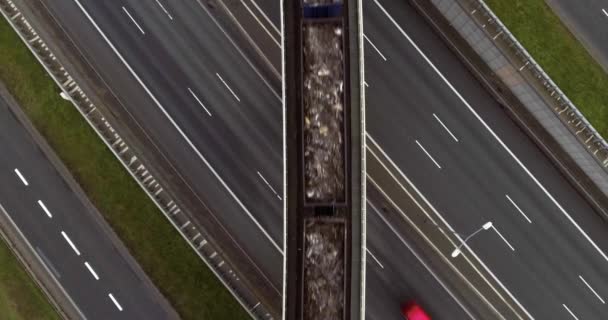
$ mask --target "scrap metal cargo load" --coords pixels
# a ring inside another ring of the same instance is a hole
[[[344,121],[344,58],[342,50],[343,44],[343,25],[341,20],[335,21],[309,21],[304,21],[302,28],[303,36],[303,78],[302,85],[304,117],[304,153],[305,189],[307,202],[344,203],[345,173],[344,157],[345,149],[344,136],[345,132]]]
[[[346,252],[346,223],[349,211],[345,191],[347,176],[344,156],[348,147],[344,139],[346,132],[344,94],[345,87],[344,74],[344,23],[342,17],[329,17],[329,15],[342,12],[340,2],[304,0],[302,26],[301,24],[302,43],[301,86],[303,119],[301,128],[303,139],[302,143],[304,160],[303,172],[305,196],[303,200],[306,207],[301,209],[300,216],[304,218],[304,253],[302,270],[303,274],[301,287],[302,305],[301,319],[345,319],[346,292],[345,281],[348,271],[345,264]]]
[[[344,313],[345,286],[344,277],[345,264],[344,257],[346,235],[344,219],[336,219],[313,218],[305,220],[304,234],[305,238],[304,250],[306,258],[304,262],[304,319],[343,319]]]
[[[284,2],[285,36],[284,50],[285,72],[283,82],[285,86],[287,166],[287,215],[285,319],[343,320],[360,318],[361,246],[361,150],[360,98],[355,98],[354,108],[352,104],[351,86],[355,85],[355,96],[360,95],[359,59],[356,60],[354,78],[351,72],[351,58],[360,56],[357,50],[353,56],[348,25],[349,18],[348,3],[341,0],[301,0]],[[355,267],[351,261],[356,256]],[[353,196],[357,204],[353,208]]]

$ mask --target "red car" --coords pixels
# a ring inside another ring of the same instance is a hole
[[[423,310],[421,306],[414,302],[410,302],[405,304],[404,304],[401,309],[402,314],[405,318],[407,320],[431,320],[430,316]]]

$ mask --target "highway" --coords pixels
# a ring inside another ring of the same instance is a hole
[[[399,216],[384,211],[385,206],[381,199],[368,200],[367,211],[368,216],[367,231],[368,231],[367,252],[366,287],[367,291],[366,314],[366,319],[402,319],[398,310],[400,305],[407,301],[415,301],[422,306],[434,317],[438,319],[469,319],[467,310],[474,314],[473,307],[465,303],[461,296],[453,292],[450,284],[445,282],[425,252],[424,244],[419,244],[415,233],[400,232],[398,227],[402,222]],[[465,304],[462,308],[459,303]]]
[[[0,97],[0,145],[3,155],[0,160],[0,213],[4,218],[12,220],[20,232],[27,240],[34,254],[59,284],[76,306],[82,319],[176,319],[177,315],[151,283],[140,268],[135,265],[122,244],[113,240],[109,227],[103,224],[99,213],[91,210],[91,204],[75,192],[44,154],[38,144],[12,113],[3,97]]]
[[[386,164],[396,176],[402,170],[456,232],[467,235],[488,221],[492,221],[496,232],[484,233],[473,239],[471,247],[524,310],[524,316],[540,319],[600,319],[608,314],[604,300],[608,290],[605,282],[608,242],[603,221],[522,131],[516,126],[414,9],[402,0],[364,1],[364,31],[366,36],[367,128],[370,135],[397,167]],[[383,282],[390,287],[399,282],[415,283],[417,278],[402,273]],[[376,296],[374,278],[368,279],[368,296]],[[396,255],[375,254],[380,261],[396,260]],[[370,229],[368,243],[373,246],[375,234]],[[374,226],[374,215],[370,212],[368,224]],[[431,60],[432,67],[414,45]],[[411,43],[398,27],[411,37]],[[395,194],[387,196],[398,198],[404,195]],[[392,311],[398,306],[394,299]],[[388,311],[380,318],[390,316]]]
[[[282,217],[281,138],[281,105],[279,96],[274,93],[214,21],[198,1],[187,1],[177,6],[165,2],[162,7],[155,2],[125,1],[115,3],[84,0],[44,2],[48,9],[68,31],[69,35],[122,103],[121,107],[126,109],[177,171],[177,175],[189,185],[200,200],[201,205],[209,208],[279,293],[282,276],[280,265],[276,262],[282,260]]]
[[[546,2],[562,20],[567,25],[569,29],[583,44],[599,63],[603,66],[604,70],[608,71],[608,33],[605,31],[608,26],[608,2],[603,0],[587,0],[579,1],[557,0],[546,0]]]
[[[602,221],[537,148],[508,117],[420,16],[405,1],[382,0],[385,11],[374,1],[364,1],[364,29],[370,45],[366,49],[367,110],[368,133],[395,165],[386,162],[388,170],[397,176],[403,172],[456,232],[465,235],[491,220],[496,227],[471,239],[470,246],[504,287],[528,314],[535,319],[602,319],[608,312],[603,302],[608,296],[606,257],[608,238]],[[274,245],[281,242],[282,219],[280,201],[274,191],[281,193],[281,135],[279,89],[268,87],[225,37],[196,1],[164,4],[172,18],[153,2],[125,1],[111,4],[92,1],[64,0],[46,4],[123,103],[206,204],[221,214],[219,218],[274,284],[280,289],[280,250]],[[370,318],[385,319],[396,318],[401,301],[414,298],[430,309],[432,314],[444,315],[443,307],[458,318],[469,318],[425,268],[414,261],[404,245],[380,217],[370,213],[368,242],[374,257],[368,263],[368,314]],[[435,66],[431,66],[392,21],[391,16]],[[277,8],[274,0],[257,3],[263,8]],[[121,61],[108,44],[113,44],[127,63]],[[90,21],[95,21],[107,38],[103,38]],[[192,89],[205,107],[201,106],[187,88]],[[405,252],[402,257],[386,247]],[[374,268],[376,258],[385,268]],[[404,196],[389,193],[388,198]],[[132,74],[137,74],[144,86]],[[407,240],[412,235],[400,235]]]
[[[368,107],[368,132],[400,170],[412,181],[456,232],[467,235],[489,220],[500,233],[483,233],[472,240],[471,247],[531,316],[537,319],[570,318],[570,311],[580,319],[599,319],[608,314],[606,306],[584,283],[580,276],[601,296],[608,294],[605,251],[608,247],[608,237],[601,219],[534,144],[523,133],[414,10],[402,1],[382,0],[385,11],[374,1],[364,2],[365,32],[387,61],[374,50],[366,50],[366,72]],[[428,56],[434,67],[429,64],[413,44]],[[413,41],[408,40],[392,21],[391,17]]]

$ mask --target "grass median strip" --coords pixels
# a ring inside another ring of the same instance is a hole
[[[510,1],[498,0],[486,0],[488,5],[554,81],[579,109],[604,138],[608,138],[608,75],[586,50],[582,44],[573,36],[559,18],[543,0],[514,0]]]
[[[203,263],[121,165],[71,104],[60,98],[58,88],[4,19],[0,19],[0,81],[4,82],[36,127],[46,139],[70,170],[89,197],[98,208],[154,283],[168,299],[183,319],[245,319],[249,316],[215,276]],[[39,319],[34,316],[26,319]],[[1,297],[6,292],[0,292]]]
[[[10,250],[6,243],[0,239],[0,314],[2,319],[19,320],[28,320],[32,319],[41,320],[59,320],[60,318],[53,306],[49,304],[45,296],[25,271],[20,263]]]

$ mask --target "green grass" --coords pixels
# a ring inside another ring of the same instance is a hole
[[[0,19],[0,81],[4,82],[34,124],[67,166],[93,202],[100,210],[135,258],[157,286],[184,319],[245,319],[249,316],[175,230],[92,130],[73,106],[60,98],[58,88],[4,19]]]
[[[586,50],[583,46],[569,31],[543,0],[485,0],[491,8],[553,80],[579,109],[604,138],[608,138],[608,75]]]
[[[46,297],[25,271],[20,263],[13,254],[4,241],[0,240],[0,309],[1,319],[12,320],[59,320],[60,318],[53,306],[46,300]]]

